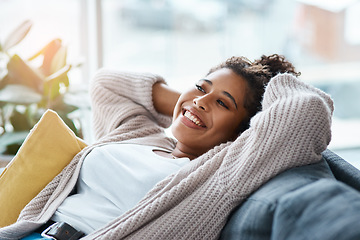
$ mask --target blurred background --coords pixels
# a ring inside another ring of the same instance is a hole
[[[66,61],[73,66],[66,72],[69,86],[63,78],[58,90],[65,84],[67,90],[66,102],[76,105],[76,111],[71,111],[70,118],[78,120],[73,125],[82,130],[80,135],[88,142],[94,141],[91,132],[87,87],[97,69],[105,67],[123,70],[152,72],[164,76],[170,85],[178,89],[182,90],[206,74],[209,68],[234,55],[241,55],[253,60],[264,54],[280,53],[286,56],[302,74],[301,79],[331,94],[335,102],[332,143],[328,147],[360,169],[360,0],[189,0],[44,0],[0,0],[0,43],[4,44],[5,38],[24,21],[31,20],[32,26],[26,37],[0,58],[0,79],[7,75],[6,66],[10,57],[16,54],[26,60],[54,39],[61,39],[62,45],[66,46]],[[18,103],[10,105],[12,110],[3,110],[3,115],[10,115],[14,112],[28,111],[28,105]],[[5,117],[0,135],[15,129]],[[5,101],[1,96],[0,90],[0,101],[4,105]]]

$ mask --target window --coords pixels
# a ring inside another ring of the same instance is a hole
[[[333,137],[329,148],[348,160],[354,160],[353,164],[360,167],[360,161],[356,162],[360,149],[360,107],[357,106],[360,101],[360,37],[356,27],[359,21],[360,1],[356,0],[341,1],[305,0],[292,1],[284,0],[228,0],[224,1],[210,0],[179,1],[173,0],[102,0],[103,48],[103,56],[104,66],[120,69],[139,71],[148,71],[158,73],[164,76],[171,86],[182,89],[206,74],[209,68],[233,55],[241,55],[253,60],[264,54],[280,53],[285,55],[302,73],[301,79],[331,94],[335,102],[335,108],[333,126]]]
[[[165,77],[171,86],[181,90],[203,76],[213,66],[233,55],[241,55],[253,60],[264,54],[282,53],[302,72],[301,79],[322,89],[332,95],[335,105],[332,141],[329,148],[359,167],[360,139],[360,68],[360,35],[358,29],[360,6],[359,0],[238,0],[100,0],[66,0],[62,1],[46,0],[0,0],[0,39],[7,32],[25,19],[31,19],[35,22],[32,32],[20,47],[25,54],[35,51],[46,42],[55,37],[61,37],[69,45],[69,58],[76,62],[82,56],[83,66],[74,72],[71,80],[73,84],[87,82],[100,66],[126,70],[155,72]]]

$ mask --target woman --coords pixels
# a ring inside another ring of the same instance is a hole
[[[99,141],[81,152],[73,160],[22,212],[17,223],[0,230],[0,239],[14,239],[25,236],[50,220],[65,221],[87,234],[84,239],[216,239],[225,223],[230,212],[254,191],[271,178],[289,168],[317,162],[321,160],[321,152],[325,150],[330,140],[331,115],[333,110],[332,102],[328,95],[297,80],[294,67],[280,55],[263,56],[254,63],[240,57],[233,57],[213,69],[193,87],[181,95],[167,87],[161,77],[149,74],[122,73],[102,70],[98,73],[92,85],[91,92],[95,133]],[[166,136],[163,129],[171,123],[172,114],[172,132],[176,140]],[[78,192],[69,196],[75,185]]]

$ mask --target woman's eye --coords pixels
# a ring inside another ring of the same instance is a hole
[[[205,91],[200,85],[196,85],[196,89],[204,93],[205,93]]]
[[[229,109],[226,104],[222,101],[221,100],[217,100],[217,103],[221,106],[227,109]]]

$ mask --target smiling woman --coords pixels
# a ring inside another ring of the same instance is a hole
[[[246,81],[240,76],[234,73],[232,69],[223,68],[209,74],[206,78],[201,80],[191,89],[183,93],[176,104],[173,117],[172,132],[178,142],[173,154],[181,156],[186,153],[196,157],[218,144],[235,138],[238,134],[237,130],[239,125],[249,116],[244,106],[244,101],[248,87]]]
[[[34,231],[39,231],[56,222],[53,231],[62,221],[86,235],[84,239],[217,239],[231,211],[254,191],[274,176],[287,169],[320,161],[321,155],[329,143],[332,108],[332,100],[323,92],[299,81],[293,66],[282,56],[271,54],[253,62],[241,57],[233,57],[211,70],[188,90],[181,93],[168,87],[159,75],[105,70],[99,71],[92,82],[91,91],[94,130],[98,141],[80,152],[23,210],[15,224],[0,229],[0,239],[18,239]],[[173,139],[167,136],[165,130],[172,122]]]

